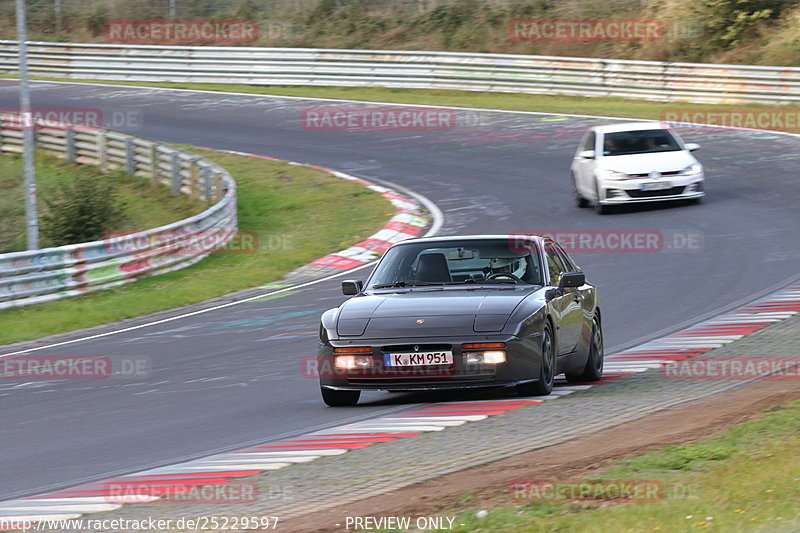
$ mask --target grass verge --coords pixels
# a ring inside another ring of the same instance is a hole
[[[89,83],[232,92],[252,94],[353,100],[441,106],[466,107],[561,114],[593,115],[661,120],[664,112],[673,111],[685,112],[700,111],[722,113],[729,111],[742,112],[786,111],[793,113],[792,117],[782,117],[783,123],[771,124],[768,129],[799,133],[795,113],[800,112],[800,105],[763,105],[755,104],[741,105],[697,104],[682,102],[656,102],[644,100],[598,97],[580,97],[553,95],[534,95],[515,93],[498,93],[446,90],[412,89],[397,89],[374,87],[315,87],[255,86],[236,84],[220,84],[157,82],[140,83],[120,81],[86,80],[68,80]],[[52,81],[68,81],[60,78],[35,78]]]
[[[101,172],[98,167],[90,165],[77,165],[50,155],[36,154],[36,170],[37,192],[40,198],[38,207],[41,215],[45,214],[47,209],[45,199],[57,194],[59,185],[72,183],[80,176],[87,176],[99,180],[110,180],[113,185],[113,192],[119,200],[122,207],[122,222],[114,229],[120,231],[137,231],[164,225],[196,214],[208,207],[203,203],[184,196],[172,196],[167,186],[152,187],[148,181],[132,177],[120,172],[109,175]],[[19,251],[26,249],[24,232],[25,222],[23,172],[22,156],[5,155],[0,158],[0,253]],[[54,242],[43,233],[41,240],[42,247],[57,246],[70,243]]]
[[[238,218],[240,231],[255,232],[254,246],[238,252],[215,253],[197,264],[182,270],[141,280],[118,288],[44,304],[0,311],[0,345],[97,325],[189,304],[280,279],[286,273],[321,256],[339,250],[372,234],[395,213],[389,201],[361,185],[337,178],[321,171],[280,162],[185,147],[217,162],[231,173],[238,185]]]
[[[759,418],[736,425],[722,432],[692,444],[670,446],[610,465],[591,479],[601,484],[625,480],[647,480],[663,484],[663,498],[650,502],[614,503],[610,500],[555,501],[519,501],[494,507],[477,507],[474,496],[467,494],[460,496],[458,508],[444,515],[455,516],[456,531],[507,532],[651,532],[704,531],[745,532],[758,531],[797,531],[800,524],[800,493],[797,489],[800,476],[800,400],[774,407]],[[510,492],[497,498],[510,502]],[[489,511],[485,517],[478,518],[478,510]]]

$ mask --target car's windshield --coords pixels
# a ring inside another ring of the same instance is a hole
[[[502,284],[510,283],[543,284],[539,258],[532,243],[528,250],[513,246],[509,240],[476,240],[430,242],[397,246],[389,250],[376,269],[368,283],[369,289],[392,287],[456,284],[489,283]]]
[[[659,152],[677,151],[681,150],[680,144],[670,131],[661,129],[642,130],[605,133],[603,141],[603,156],[611,156]]]

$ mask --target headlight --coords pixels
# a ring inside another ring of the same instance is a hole
[[[627,179],[630,177],[628,174],[608,169],[599,171],[599,176],[605,179],[610,179],[614,180]]]
[[[702,165],[698,163],[695,163],[691,165],[680,171],[680,175],[690,175],[699,174],[702,170]]]

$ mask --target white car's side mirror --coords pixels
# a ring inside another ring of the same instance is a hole
[[[593,150],[587,150],[580,152],[578,155],[579,158],[588,159],[594,159],[595,157],[595,151]]]
[[[690,151],[690,152],[698,150],[700,147],[700,145],[696,143],[687,143],[685,146],[686,150]]]

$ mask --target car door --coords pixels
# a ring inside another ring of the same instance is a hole
[[[576,288],[565,288],[562,293],[556,295],[550,302],[553,312],[556,316],[556,335],[558,355],[566,355],[573,352],[578,344],[583,323],[582,302],[582,296],[580,290]],[[557,287],[562,274],[568,270],[556,247],[553,243],[546,243],[544,249],[550,278],[549,285]]]
[[[590,150],[596,151],[596,140],[597,136],[594,130],[590,130],[585,135],[574,158],[574,167],[576,170],[575,174],[579,193],[586,198],[592,198],[595,193],[594,176],[594,172],[596,164],[596,159],[581,157],[580,153]]]

